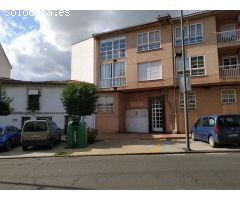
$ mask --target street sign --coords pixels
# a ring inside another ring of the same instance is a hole
[[[186,76],[186,90],[187,92],[191,91],[191,78],[188,76]],[[180,88],[180,92],[182,92],[183,94],[184,90],[184,76],[180,76],[182,77],[179,77]]]

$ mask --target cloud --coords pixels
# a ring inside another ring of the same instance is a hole
[[[70,11],[70,16],[61,17],[42,15],[38,15],[29,19],[29,17],[2,18],[0,17],[0,40],[13,67],[11,78],[25,80],[57,80],[70,79],[71,51],[71,46],[72,44],[89,37],[93,34],[127,26],[153,21],[157,15],[169,13],[166,11],[156,11],[151,11]],[[177,12],[171,11],[173,14]]]

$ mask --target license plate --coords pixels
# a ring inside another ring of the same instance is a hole
[[[31,138],[39,138],[41,136],[39,135],[32,135]]]
[[[237,137],[239,135],[237,134],[228,134],[228,137]]]

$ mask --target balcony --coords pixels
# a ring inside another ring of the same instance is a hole
[[[217,34],[217,39],[218,43],[231,43],[240,42],[240,29],[236,29],[236,30],[227,31],[219,32]]]
[[[236,78],[240,77],[240,64],[235,64],[237,65],[229,65],[219,66],[219,74],[221,79],[232,78]]]

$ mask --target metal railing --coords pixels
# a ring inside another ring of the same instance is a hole
[[[217,33],[217,37],[218,43],[236,42],[240,42],[240,29],[236,29],[238,30],[233,30],[229,31],[219,32]]]
[[[240,77],[240,64],[235,64],[237,65],[229,65],[219,66],[219,72],[220,78],[224,79],[227,78],[233,78]]]

